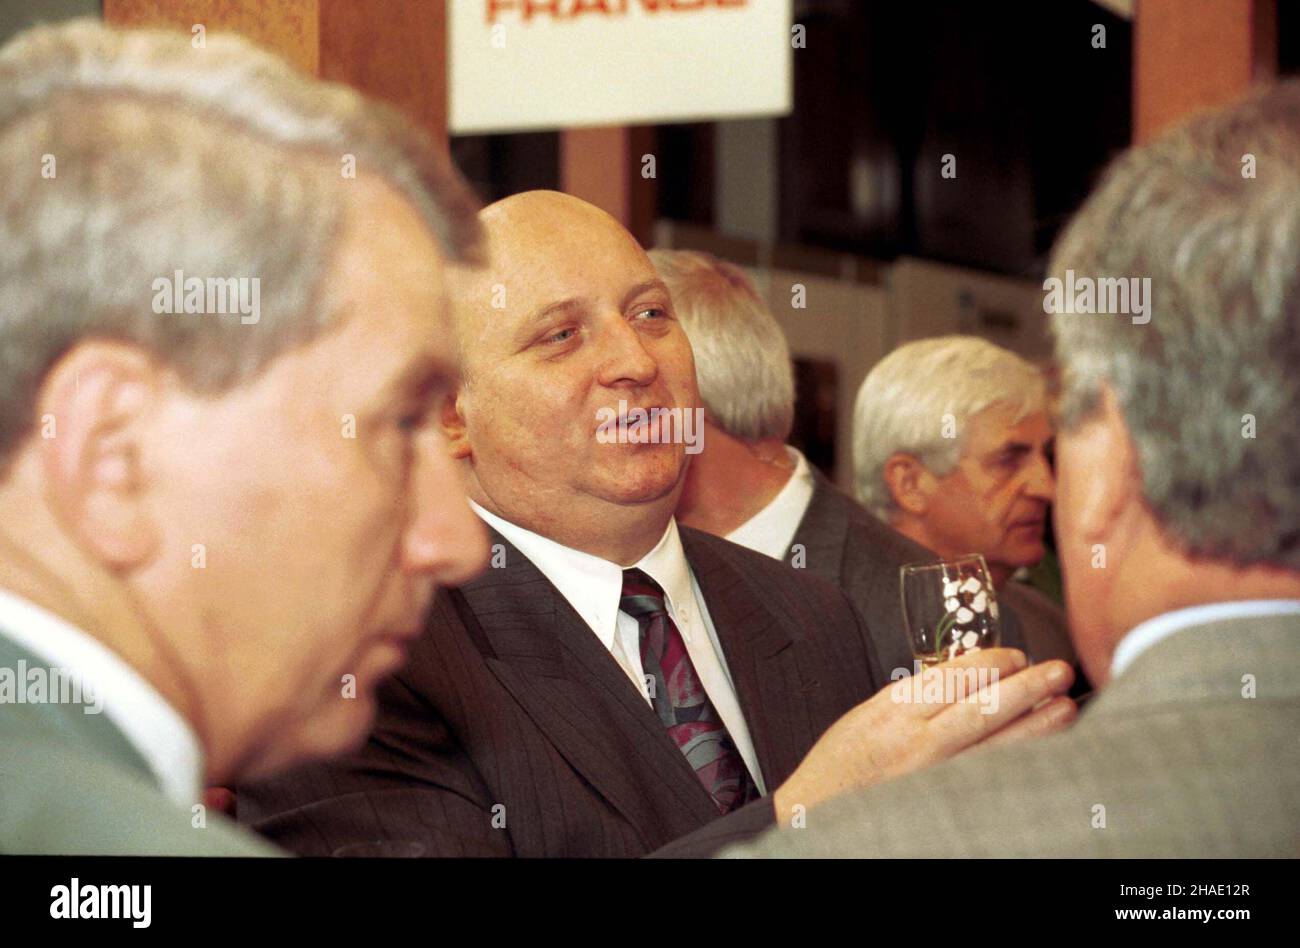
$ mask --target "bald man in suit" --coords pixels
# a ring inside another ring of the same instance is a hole
[[[869,636],[853,608],[836,588],[727,541],[677,525],[672,514],[699,434],[693,354],[662,281],[633,237],[606,213],[566,195],[535,191],[503,200],[482,213],[492,259],[483,273],[458,283],[455,298],[465,381],[442,408],[443,431],[463,468],[476,512],[492,532],[494,569],[438,598],[406,669],[383,694],[374,738],[356,756],[243,790],[239,816],[282,845],[301,853],[347,852],[370,841],[395,842],[426,855],[639,856],[706,828],[726,814],[755,832],[829,794],[949,755],[986,737],[1051,731],[1069,722],[1074,705],[1062,697],[1030,710],[1068,687],[1070,672],[1061,662],[1025,669],[1022,655],[1002,648],[967,660],[1008,675],[1019,691],[990,716],[959,702],[928,709],[895,705],[874,676]],[[706,839],[692,855],[712,851]]]

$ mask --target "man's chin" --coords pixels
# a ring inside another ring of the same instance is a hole
[[[648,479],[631,483],[624,482],[611,484],[599,492],[604,499],[612,503],[627,506],[654,504],[661,501],[671,506],[675,503],[674,498],[677,482],[671,479],[653,480]]]
[[[657,457],[649,456],[622,459],[622,463],[604,465],[596,472],[596,488],[592,492],[614,503],[629,504],[649,503],[669,497],[683,480],[687,464],[682,455],[661,453]]]
[[[367,692],[350,699],[340,697],[326,708],[320,709],[304,722],[284,733],[256,759],[240,768],[239,781],[245,782],[266,778],[295,767],[332,758],[358,750],[365,742],[373,726],[377,713],[377,704],[373,694]]]
[[[289,768],[350,753],[363,746],[376,720],[378,707],[376,689],[404,665],[408,656],[406,643],[395,640],[382,639],[365,651],[360,661],[350,669],[340,673],[316,707],[296,724],[279,730],[274,739],[257,758],[242,768],[245,780],[266,777]]]
[[[1019,544],[1007,551],[1001,560],[1013,570],[1024,568],[1031,569],[1039,564],[1046,555],[1046,547],[1041,541],[1036,543],[1027,543]]]

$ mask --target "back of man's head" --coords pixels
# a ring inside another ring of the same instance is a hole
[[[1120,157],[1058,241],[1049,273],[1065,287],[1126,280],[1130,299],[1145,297],[1141,312],[1093,314],[1093,305],[1066,298],[1052,318],[1063,388],[1059,450],[1058,525],[1076,634],[1114,637],[1145,614],[1206,601],[1300,595],[1300,379],[1300,96],[1300,84],[1287,82],[1232,107],[1204,115]]]
[[[711,421],[726,433],[742,441],[787,440],[793,424],[794,378],[786,337],[751,280],[741,268],[699,251],[651,250],[650,257],[669,288],[675,313],[687,332],[693,350],[701,399]]]

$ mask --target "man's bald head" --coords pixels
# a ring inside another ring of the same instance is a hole
[[[481,210],[479,215],[481,223],[492,228],[508,227],[534,238],[553,233],[561,226],[581,225],[610,228],[621,232],[629,242],[635,240],[617,220],[600,208],[575,196],[556,191],[535,190],[512,195],[499,200]]]
[[[591,256],[605,254],[613,246],[649,260],[635,238],[609,213],[582,199],[556,191],[534,190],[505,197],[482,209],[478,215],[486,240],[488,266],[460,269],[451,285],[463,355],[472,352],[476,335],[492,327],[492,321],[483,318],[515,306],[515,299],[530,299],[530,291],[539,289],[533,277],[564,259],[580,264]]]

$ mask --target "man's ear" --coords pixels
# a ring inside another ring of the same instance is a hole
[[[38,395],[37,408],[41,421],[37,445],[47,501],[57,519],[83,550],[113,569],[127,569],[149,560],[161,539],[147,505],[143,450],[146,419],[156,405],[161,381],[158,367],[142,351],[122,344],[95,341],[80,344],[58,361],[47,375]]]
[[[886,460],[883,471],[884,479],[892,498],[894,506],[907,513],[914,515],[924,515],[928,507],[929,499],[929,487],[933,479],[920,461],[914,456],[903,453],[895,453]]]
[[[464,412],[466,398],[463,388],[458,388],[453,392],[446,394],[439,409],[439,423],[453,459],[460,460],[470,457],[472,453]]]
[[[1135,449],[1116,397],[1109,387],[1103,385],[1098,409],[1094,415],[1082,421],[1075,430],[1058,435],[1058,459],[1062,441],[1068,441],[1068,463],[1071,469],[1063,474],[1071,479],[1071,507],[1075,531],[1079,538],[1091,543],[1103,543],[1117,539],[1116,533],[1132,525],[1128,519],[1141,508],[1141,477]]]

